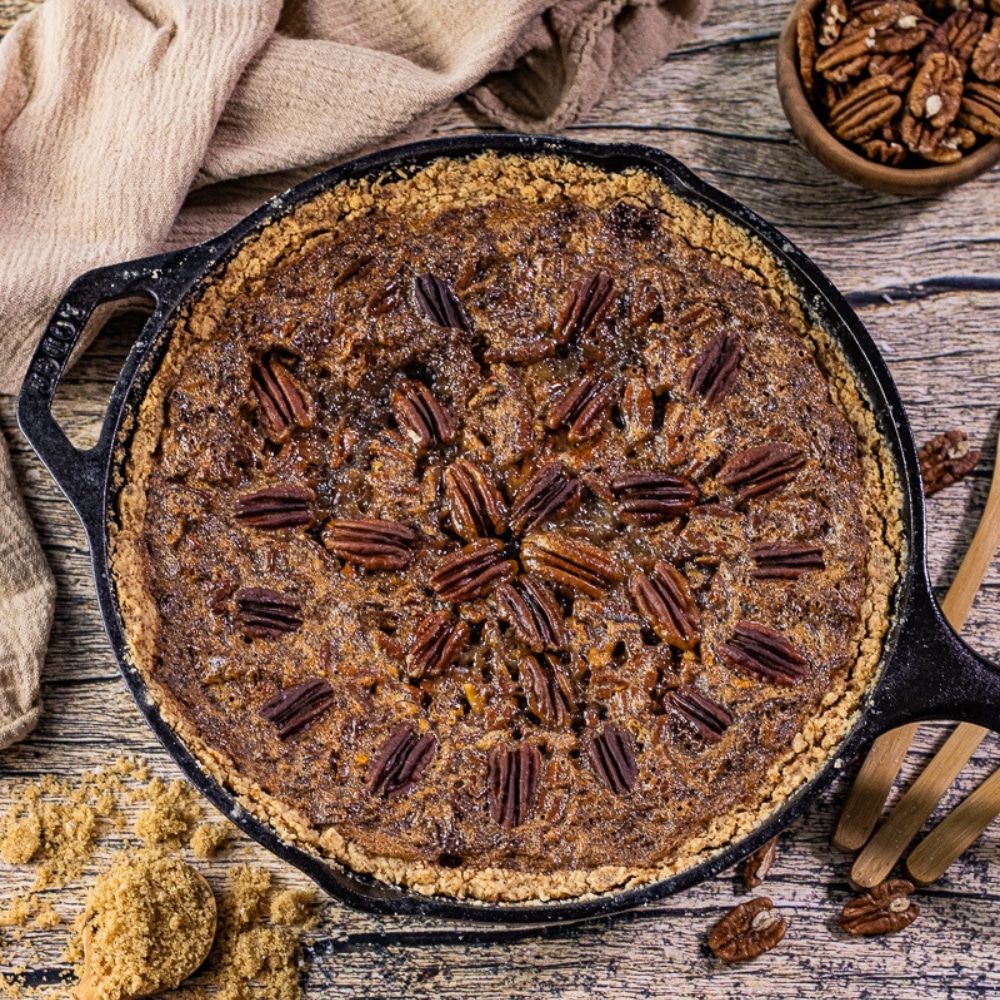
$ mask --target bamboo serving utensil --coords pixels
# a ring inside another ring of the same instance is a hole
[[[1000,813],[1000,770],[997,770],[953,810],[914,850],[907,859],[905,864],[912,881],[920,885],[928,885],[937,880],[984,831]]]
[[[893,811],[860,853],[851,870],[851,879],[861,887],[871,887],[884,879],[988,732],[985,728],[969,724],[960,724],[901,799]],[[864,839],[859,840],[865,824],[878,816],[917,726],[913,725],[896,730],[880,738],[873,746],[879,753],[867,759],[859,777],[866,776],[861,788],[852,792],[834,837],[836,846],[864,843]],[[943,612],[953,627],[959,630],[965,622],[1000,540],[1000,475],[995,467],[986,507],[969,549],[942,605]],[[964,814],[968,816],[981,806],[981,799]],[[953,824],[950,828],[949,842],[954,842],[956,828]]]

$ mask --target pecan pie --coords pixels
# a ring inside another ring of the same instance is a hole
[[[879,660],[900,548],[897,488],[871,413],[830,337],[812,321],[788,275],[752,236],[679,198],[645,172],[607,173],[559,159],[488,155],[469,161],[441,160],[415,173],[341,184],[267,227],[220,270],[176,327],[133,436],[114,545],[114,568],[133,658],[166,717],[209,770],[286,837],[375,877],[428,893],[509,901],[568,897],[642,884],[690,867],[756,827],[835,752]]]

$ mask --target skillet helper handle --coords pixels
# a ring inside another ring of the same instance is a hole
[[[871,737],[909,723],[937,720],[969,723],[1000,732],[1000,668],[974,651],[956,634],[927,586],[919,587],[906,622],[902,624],[902,636],[890,666],[876,692],[868,714]]]
[[[125,363],[108,407],[97,444],[87,450],[75,448],[52,415],[51,406],[60,382],[93,314],[98,307],[110,303],[126,304],[129,299],[147,301],[151,298],[162,308],[165,289],[160,282],[161,276],[183,251],[89,271],[74,281],[57,307],[44,332],[29,365],[18,399],[17,416],[19,426],[89,530],[103,521],[104,483],[121,404],[121,393],[130,383],[140,360],[141,352],[132,349]]]

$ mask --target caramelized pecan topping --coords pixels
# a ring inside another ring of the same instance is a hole
[[[610,275],[602,271],[596,271],[582,277],[568,289],[557,311],[553,326],[553,337],[560,346],[564,345],[575,335],[583,335],[604,318],[614,301],[614,285]]]
[[[633,737],[628,731],[608,723],[601,734],[591,736],[587,744],[588,759],[596,775],[607,788],[616,795],[623,795],[633,790],[638,774]]]
[[[617,380],[608,372],[598,372],[585,376],[558,402],[552,405],[546,418],[545,425],[549,430],[556,430],[566,425],[569,429],[567,437],[570,443],[579,443],[599,433],[618,389]]]
[[[367,270],[374,260],[374,256],[370,254],[364,254],[349,262],[337,275],[330,283],[330,287],[334,289],[338,288],[345,284],[352,278]]]
[[[305,388],[272,353],[251,365],[251,383],[260,408],[260,427],[266,438],[278,444],[286,442],[294,425],[306,428],[312,427],[314,422],[314,410],[312,398]]]
[[[618,498],[616,514],[623,523],[638,525],[653,525],[686,514],[696,503],[700,495],[699,488],[688,480],[657,471],[633,471],[620,474],[611,481],[611,488]]]
[[[954,483],[972,471],[978,463],[980,456],[980,451],[971,449],[966,432],[959,430],[950,430],[933,438],[920,448],[918,455],[925,496],[929,496]]]
[[[453,529],[463,539],[470,542],[479,537],[502,534],[507,528],[508,511],[502,496],[487,473],[476,464],[466,459],[460,459],[450,465],[444,474],[445,490],[449,505]]]
[[[634,288],[631,296],[629,308],[629,321],[632,326],[640,326],[651,322],[662,323],[664,318],[661,292],[651,281],[645,280],[638,283]]]
[[[742,872],[744,883],[748,889],[752,890],[763,883],[770,871],[776,856],[779,837],[776,835],[747,857],[743,865]]]
[[[729,459],[723,466],[718,475],[719,483],[739,489],[738,500],[742,502],[750,498],[768,495],[794,479],[800,468],[806,463],[806,453],[787,443],[773,442],[749,448]]]
[[[418,310],[423,318],[439,326],[453,328],[467,332],[471,330],[471,323],[461,303],[449,285],[442,279],[432,274],[428,273],[415,278],[414,294]]]
[[[722,332],[717,335],[698,353],[689,366],[686,375],[686,388],[689,393],[703,396],[710,407],[720,403],[731,390],[735,382],[739,363],[743,349],[740,337],[735,333]]]
[[[479,539],[445,557],[429,579],[428,584],[443,601],[460,602],[484,597],[499,585],[513,578],[517,572],[517,562],[504,559],[504,543],[497,539]]]
[[[765,897],[755,897],[740,904],[724,915],[708,934],[708,943],[713,954],[723,962],[731,963],[753,959],[775,947],[783,938],[787,929],[787,922],[774,910],[772,901]]]
[[[728,666],[739,671],[748,672],[767,681],[784,686],[791,686],[805,678],[809,670],[808,662],[780,632],[758,623],[743,621],[736,625],[733,637],[719,647],[719,655]]]
[[[521,548],[522,560],[528,569],[553,582],[596,598],[602,596],[611,584],[622,579],[622,575],[612,559],[601,549],[591,544],[554,532],[532,535],[524,539]]]
[[[731,713],[724,707],[715,702],[693,687],[683,687],[670,692],[667,698],[667,703],[694,725],[704,740],[710,743],[718,743],[733,721]]]
[[[510,624],[519,638],[534,652],[540,652],[544,649],[561,649],[569,642],[569,634],[564,621],[562,608],[552,592],[543,582],[525,574],[511,583],[503,584],[497,588],[494,595],[499,616]]]
[[[574,709],[574,695],[571,681],[555,663],[549,662],[548,667],[544,666],[533,656],[525,656],[520,666],[520,679],[526,702],[527,710],[534,715],[545,725],[555,728],[566,728],[571,721]]]
[[[756,543],[749,548],[749,556],[756,562],[750,574],[753,579],[771,579],[794,580],[809,572],[824,570],[825,566],[822,548],[808,543],[788,542],[775,542],[773,543]]]
[[[903,879],[892,879],[881,883],[862,895],[850,901],[844,906],[838,922],[844,931],[853,935],[880,935],[898,932],[911,924],[920,913],[920,906],[909,898],[914,890],[913,884]]]
[[[487,790],[490,816],[498,824],[507,828],[513,828],[527,822],[533,814],[537,800],[538,785],[542,761],[538,748],[532,742],[524,741],[516,749],[502,744],[494,747],[488,758]]]
[[[356,518],[352,519],[336,519],[329,521],[323,534],[323,545],[338,557],[368,569],[381,570],[395,570],[404,568],[412,560],[412,548],[420,536],[413,528],[393,521],[371,518]]]
[[[544,466],[532,475],[517,491],[511,513],[511,528],[517,533],[522,533],[536,523],[557,514],[564,517],[578,506],[582,495],[582,485],[578,480],[569,478],[561,464],[556,460]]]
[[[265,720],[274,723],[278,729],[278,737],[284,740],[300,731],[330,708],[333,703],[333,688],[327,680],[320,678],[314,678],[281,690],[261,706],[258,714]]]
[[[264,638],[275,637],[297,630],[303,623],[300,603],[292,597],[267,588],[242,588],[236,592],[235,599],[244,633],[252,638]]]
[[[392,412],[401,430],[414,444],[422,455],[430,446],[452,441],[455,436],[455,426],[452,417],[439,402],[429,388],[422,383],[414,381],[406,381],[401,387],[393,391],[391,399]]]
[[[672,565],[662,561],[655,564],[652,574],[648,577],[639,570],[633,572],[629,584],[638,609],[651,623],[658,636],[673,647],[683,650],[694,649],[700,637],[700,616],[698,608],[685,576]]]
[[[418,726],[412,722],[405,722],[396,726],[381,748],[368,773],[366,787],[371,794],[391,798],[403,797],[414,788],[432,761],[437,747],[437,737],[430,730],[422,736],[418,735]]]
[[[422,621],[415,631],[414,638],[406,659],[409,675],[418,678],[435,676],[443,672],[458,658],[468,645],[470,633],[467,623],[461,620],[454,620],[449,612],[441,611],[430,615]]]
[[[314,520],[309,506],[315,498],[314,492],[307,488],[291,485],[278,485],[245,495],[237,499],[235,506],[235,517],[242,522],[253,527],[264,529],[277,529],[283,527],[311,525]]]

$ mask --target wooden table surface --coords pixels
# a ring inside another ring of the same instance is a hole
[[[720,1],[696,39],[586,116],[567,133],[582,140],[646,142],[677,156],[699,175],[757,211],[804,249],[852,301],[888,360],[919,441],[952,426],[965,429],[985,454],[974,476],[929,501],[929,565],[940,597],[953,576],[985,503],[1000,421],[1000,175],[997,171],[939,199],[902,199],[865,192],[833,177],[796,144],[781,112],[772,78],[776,43],[788,5],[783,2]],[[733,872],[642,911],[550,935],[511,941],[443,922],[371,917],[330,901],[306,979],[306,998],[368,997],[842,997],[983,997],[1000,988],[1000,867],[995,862],[1000,831],[992,827],[937,885],[918,894],[923,914],[909,930],[885,939],[855,940],[838,931],[835,918],[846,899],[849,858],[830,847],[830,835],[847,787],[842,780],[785,834],[774,871],[762,888],[789,919],[788,935],[775,951],[744,967],[724,967],[704,947],[705,932],[726,909],[747,896]],[[174,778],[179,772],[148,731],[119,678],[97,611],[85,538],[76,518],[15,427],[13,398],[1,398],[0,423],[58,583],[55,623],[43,679],[44,717],[32,737],[0,755],[0,811],[16,778],[50,772],[69,777],[128,752],[147,758],[156,774]],[[128,343],[122,335],[103,336],[65,382],[56,413],[77,444],[94,442],[107,396]],[[995,657],[1000,649],[1000,570],[993,566],[965,630],[966,637],[982,653]],[[216,206],[220,231],[278,189],[266,178],[240,188],[198,192],[196,204]],[[30,934],[42,980],[58,967],[65,929]],[[1000,760],[997,741],[990,736],[947,801],[955,802]],[[248,842],[227,855],[269,866],[285,885],[306,885],[305,879]],[[928,726],[907,766],[903,782],[941,741],[947,727]],[[480,127],[460,107],[451,108],[436,130],[444,135]],[[80,882],[53,900],[58,911],[71,920],[79,908]],[[0,867],[0,894],[28,885],[26,873]],[[84,879],[106,862],[115,842],[107,842]],[[221,878],[227,859],[208,864],[209,878]],[[184,244],[183,218],[175,244]]]

